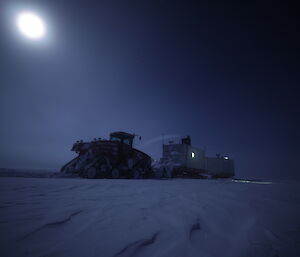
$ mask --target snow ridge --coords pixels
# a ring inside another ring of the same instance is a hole
[[[152,244],[154,244],[159,233],[158,232],[154,234],[149,238],[138,240],[129,244],[126,246],[124,248],[114,255],[114,257],[117,257],[121,255],[124,256],[135,256],[144,248]]]
[[[41,231],[42,230],[49,228],[47,227],[59,226],[70,221],[72,218],[72,217],[77,215],[83,211],[78,211],[71,213],[69,216],[64,219],[56,221],[49,223],[47,223],[36,229],[27,234],[17,241],[21,241],[28,238],[30,236],[36,233]]]

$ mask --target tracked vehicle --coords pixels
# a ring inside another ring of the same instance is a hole
[[[109,140],[102,139],[100,138],[90,142],[77,141],[73,146],[71,150],[79,155],[66,164],[61,168],[61,172],[67,174],[78,174],[80,177],[93,179],[100,178],[147,178],[152,176],[151,162],[152,160],[150,156],[140,150],[133,148],[133,141],[136,135],[123,132],[112,132]]]

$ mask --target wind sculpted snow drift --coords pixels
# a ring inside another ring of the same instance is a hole
[[[0,178],[0,255],[8,257],[18,256],[45,257],[80,257],[84,256],[111,257],[173,257],[214,256],[218,257],[277,256],[300,256],[300,209],[299,182],[280,182],[269,184],[238,183],[231,180],[184,180],[180,179],[166,180],[105,180],[30,178]]]

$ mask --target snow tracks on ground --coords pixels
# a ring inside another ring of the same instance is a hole
[[[299,184],[276,183],[269,185],[261,185],[236,183],[229,180],[107,180],[27,178],[0,178],[0,255],[9,257],[18,256],[43,257],[90,257],[192,257],[205,256],[209,257],[285,256],[299,256],[300,220],[300,211]]]

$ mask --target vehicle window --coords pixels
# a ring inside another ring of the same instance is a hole
[[[111,140],[114,141],[119,141],[120,143],[121,139],[116,137],[111,137]]]
[[[130,140],[129,139],[125,139],[122,141],[126,144],[130,145]]]

